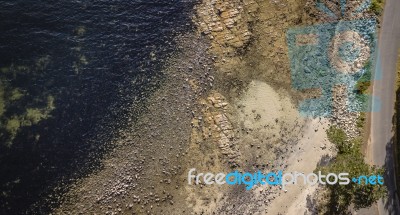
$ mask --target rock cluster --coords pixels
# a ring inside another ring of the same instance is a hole
[[[366,63],[370,57],[370,48],[368,42],[364,40],[360,34],[354,31],[345,31],[339,33],[333,37],[330,48],[329,52],[329,57],[332,67],[341,72],[347,74],[353,74],[360,70]],[[344,60],[340,54],[340,48],[342,48],[343,43],[347,41],[353,42],[352,46],[346,48],[345,52],[350,53],[354,52],[354,48],[359,48],[359,56],[355,59],[351,59],[348,55]]]
[[[358,136],[359,135],[359,131],[357,128],[357,120],[361,113],[357,112],[350,112],[347,103],[347,90],[346,86],[340,85],[339,85],[334,88],[333,103],[333,112],[331,120],[332,124],[334,124],[343,129],[350,138],[354,138]]]
[[[217,145],[220,150],[221,154],[227,157],[228,163],[232,166],[237,166],[236,160],[240,155],[238,150],[235,146],[235,136],[232,125],[229,119],[228,119],[226,111],[230,108],[224,97],[220,94],[216,92],[212,92],[206,99],[203,99],[199,102],[203,105],[202,112],[202,116],[192,118],[192,132],[191,141],[197,144],[201,144],[207,140],[210,140]]]
[[[340,20],[345,20],[364,19],[368,17],[372,16],[371,12],[369,9],[369,4],[365,4],[365,1],[360,0],[344,1],[346,2],[324,0],[322,1],[307,0],[305,11],[314,18],[312,21],[313,23],[318,22],[336,22]],[[318,7],[317,3],[324,6],[325,7]]]
[[[213,48],[219,49],[224,48],[224,51],[234,51],[234,49],[242,47],[249,42],[251,35],[249,27],[249,23],[252,19],[252,14],[257,10],[258,6],[254,0],[246,0],[242,1],[236,0],[232,1],[224,0],[205,0],[195,8],[197,11],[196,22],[199,26],[200,31],[208,36],[212,41]]]

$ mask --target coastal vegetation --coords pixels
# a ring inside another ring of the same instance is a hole
[[[338,174],[344,172],[349,173],[349,178],[357,177],[361,175],[369,176],[372,175],[383,175],[384,169],[374,167],[365,163],[364,156],[361,151],[362,141],[361,137],[350,139],[343,130],[335,126],[331,126],[327,131],[328,139],[336,146],[337,154],[328,165],[318,167],[316,171],[320,171],[325,174],[332,173]],[[354,209],[366,208],[370,206],[379,199],[386,195],[386,188],[382,185],[360,184],[351,182],[347,185],[341,185],[337,184],[331,185],[327,185],[327,189],[317,208],[320,214],[348,214],[349,207],[354,207]]]
[[[384,0],[372,0],[370,7],[370,9],[375,15],[380,16],[382,14],[384,6]]]
[[[354,91],[355,93],[355,98],[362,107],[363,112],[364,111],[368,110],[368,106],[370,97],[368,94],[371,94],[372,86],[371,88],[372,74],[372,66],[370,61],[367,61],[364,67],[365,71],[357,81],[355,85]],[[357,127],[361,128],[362,126],[363,128],[363,124],[358,121],[357,122]]]
[[[358,80],[356,84],[356,89],[357,93],[362,94],[367,94],[368,90],[371,85],[371,77],[372,73],[371,68],[371,62],[367,62],[364,68],[365,68],[365,72]]]
[[[366,122],[366,114],[365,112],[361,112],[359,117],[357,119],[357,123],[356,121],[357,127],[357,128],[362,129],[364,126]]]

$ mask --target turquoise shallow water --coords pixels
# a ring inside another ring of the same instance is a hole
[[[146,96],[161,83],[163,76],[159,71],[166,56],[174,50],[172,39],[176,34],[191,29],[190,14],[194,1],[175,0],[171,1],[120,0],[110,1],[19,1],[0,1],[0,77],[1,82],[6,92],[4,96],[10,101],[12,89],[18,89],[25,95],[11,102],[6,102],[6,110],[0,118],[1,141],[0,152],[0,214],[24,214],[27,210],[38,213],[45,213],[50,205],[44,204],[37,207],[31,205],[40,200],[49,193],[53,185],[62,180],[67,181],[71,178],[76,178],[89,172],[101,155],[109,149],[106,143],[114,136],[116,128],[122,127],[127,119],[129,106],[143,103]],[[19,127],[10,147],[5,147],[5,142],[10,140],[10,135],[4,126],[14,117],[26,118],[26,108],[46,109],[49,96],[53,97],[55,109],[50,112],[51,118],[41,120],[36,125]]]

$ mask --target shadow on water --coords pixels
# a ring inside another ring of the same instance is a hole
[[[121,0],[109,1],[31,1],[17,1],[0,1],[0,69],[0,83],[10,91],[15,88],[21,89],[24,95],[21,99],[7,103],[4,114],[0,116],[0,126],[3,130],[16,115],[22,120],[26,120],[27,115],[23,115],[26,109],[44,105],[46,98],[53,97],[55,109],[50,112],[51,117],[18,128],[17,133],[8,148],[4,142],[10,135],[3,135],[0,130],[0,192],[0,214],[48,213],[51,207],[57,206],[61,194],[66,191],[71,180],[84,176],[95,169],[101,156],[111,148],[108,143],[131,116],[129,111],[131,106],[137,106],[136,116],[142,111],[146,96],[161,83],[163,76],[159,71],[166,55],[175,48],[171,38],[176,34],[190,28],[190,11],[195,1],[174,0],[156,1],[141,0],[125,1]],[[37,66],[42,58],[47,59],[45,66]],[[60,187],[54,194],[54,187]],[[49,199],[48,194],[53,194]]]

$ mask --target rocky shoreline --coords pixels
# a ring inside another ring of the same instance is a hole
[[[182,52],[171,58],[164,72],[166,77],[163,87],[155,92],[148,100],[146,107],[147,111],[142,115],[138,122],[132,123],[126,129],[119,131],[118,137],[113,141],[114,149],[103,162],[103,168],[84,178],[75,183],[67,195],[63,197],[63,204],[53,212],[57,214],[104,213],[108,214],[129,213],[144,214],[148,211],[154,214],[173,214],[172,211],[189,210],[181,207],[185,200],[185,195],[179,195],[178,192],[183,183],[179,177],[183,172],[186,164],[181,162],[187,155],[187,144],[190,137],[192,117],[197,111],[195,99],[207,92],[212,84],[211,74],[212,60],[205,55],[207,47],[206,42],[191,35],[183,35],[179,40]],[[131,107],[133,113],[136,107]]]
[[[314,194],[315,188],[303,187],[287,190],[260,188],[247,192],[241,187],[187,185],[187,171],[192,168],[205,172],[229,172],[235,169],[246,171],[264,170],[269,171],[276,169],[303,171],[313,171],[324,155],[334,155],[335,151],[327,139],[325,131],[332,123],[344,128],[350,136],[358,135],[355,122],[359,115],[345,112],[345,89],[335,90],[336,111],[331,121],[301,118],[297,110],[298,102],[319,93],[315,91],[298,92],[291,87],[289,61],[285,34],[288,28],[295,25],[315,23],[318,18],[318,12],[312,10],[313,1],[301,0],[274,1],[238,0],[204,0],[195,7],[194,23],[198,26],[197,31],[177,38],[180,49],[169,59],[164,72],[166,77],[163,86],[148,99],[147,110],[138,121],[121,131],[113,143],[116,147],[103,162],[103,168],[76,183],[68,194],[59,208],[55,209],[54,214],[92,214],[96,213],[117,214],[270,214],[282,213],[295,209],[293,205],[283,206],[284,199],[289,198],[303,210],[307,210],[305,196]]]

